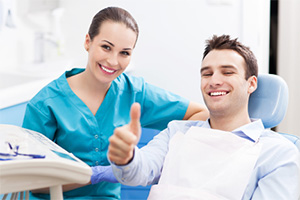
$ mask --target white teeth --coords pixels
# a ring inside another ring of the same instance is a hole
[[[116,70],[110,70],[106,68],[101,65],[101,68],[105,71],[109,73],[112,73]]]
[[[226,92],[211,92],[210,95],[213,96],[221,96],[226,94]]]

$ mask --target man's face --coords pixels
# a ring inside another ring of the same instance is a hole
[[[233,50],[225,49],[227,50],[212,50],[204,59],[202,63],[201,72],[201,89],[205,103],[209,110],[211,116],[233,116],[241,112],[248,112],[248,102],[249,96],[256,88],[256,77],[252,76],[247,81],[245,78],[245,70],[246,64],[243,57],[240,54]]]

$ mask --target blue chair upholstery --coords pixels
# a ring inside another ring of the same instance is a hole
[[[272,128],[277,126],[283,119],[286,113],[288,105],[288,101],[289,97],[288,87],[285,81],[280,76],[272,74],[259,74],[258,77],[258,87],[255,92],[251,94],[249,101],[248,111],[251,118],[258,118],[262,119],[263,125],[264,123],[265,128]],[[295,144],[300,151],[300,141],[298,137],[294,135],[283,133],[279,133],[281,134]]]

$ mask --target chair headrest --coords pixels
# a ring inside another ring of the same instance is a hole
[[[248,108],[249,114],[251,118],[260,118],[263,123],[265,128],[271,128],[277,126],[283,119],[286,113],[288,105],[288,101],[289,97],[288,87],[284,79],[277,75],[269,74],[259,74],[258,77],[258,86],[255,92],[250,95]]]

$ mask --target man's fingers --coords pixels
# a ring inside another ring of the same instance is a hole
[[[132,104],[130,112],[131,122],[130,120],[129,126],[130,130],[138,137],[136,138],[139,138],[141,133],[140,117],[141,113],[141,108],[139,103],[135,103],[133,104]]]
[[[108,150],[108,158],[113,162],[117,164],[122,165],[127,164],[133,157],[134,148],[137,143],[138,143],[141,133],[140,117],[141,115],[141,108],[139,103],[134,103],[131,107],[130,114],[131,120],[128,125],[125,125],[114,130],[114,133],[109,139],[110,144]]]
[[[121,127],[116,129],[114,133],[109,139],[110,144],[108,150],[108,156],[111,161],[117,164],[124,165],[122,164],[127,164],[130,159],[131,159],[133,155],[133,151],[135,146],[136,136],[126,129],[126,127]]]
[[[124,142],[128,144],[134,144],[136,142],[137,138],[135,134],[133,134],[128,125],[124,125],[126,126],[119,127],[114,130],[114,134],[110,137],[112,138],[116,137],[115,138]]]
[[[128,151],[128,147],[136,145],[134,144],[136,140],[137,139],[135,135],[134,135],[130,132],[126,130],[125,131],[123,127],[119,127],[121,128],[117,128],[114,133],[109,139],[110,144],[114,147],[117,148],[118,148],[122,151]],[[125,134],[128,133],[130,134]]]

